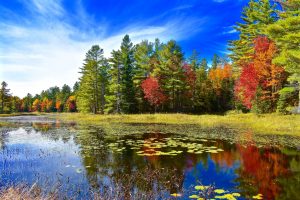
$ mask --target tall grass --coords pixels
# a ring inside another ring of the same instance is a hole
[[[71,121],[76,122],[80,124],[95,125],[100,125],[106,123],[148,123],[171,124],[192,124],[199,125],[205,127],[210,127],[225,126],[235,128],[251,130],[256,133],[263,134],[279,134],[296,135],[300,136],[300,115],[288,115],[270,114],[256,115],[251,113],[245,114],[214,115],[199,115],[177,114],[143,114],[121,115],[100,115],[77,113],[63,113],[50,116],[66,121]]]

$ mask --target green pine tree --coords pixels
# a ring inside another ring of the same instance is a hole
[[[230,41],[230,46],[229,50],[232,52],[229,56],[232,60],[236,71],[240,71],[239,63],[243,63],[250,60],[253,53],[253,41],[255,38],[263,33],[264,28],[266,25],[274,23],[276,19],[275,5],[271,4],[269,0],[250,0],[250,1],[247,7],[245,7],[241,17],[243,21],[242,23],[238,23],[234,30],[239,31],[239,39]]]
[[[284,67],[289,74],[289,78],[288,79],[293,86],[296,87],[299,92],[299,96],[298,111],[300,114],[300,90],[299,86],[300,82],[300,24],[300,0],[293,0],[289,1],[281,1],[283,8],[283,12],[280,13],[280,19],[273,24],[269,25],[266,29],[266,33],[276,44],[279,50],[278,54],[273,61],[274,64]],[[284,88],[284,92],[281,92],[281,94],[286,96],[287,91],[291,91]],[[279,110],[283,110],[280,106]],[[281,97],[282,100],[285,97]]]
[[[78,94],[77,99],[77,104],[79,111],[84,112],[91,112],[96,113],[100,111],[102,114],[104,111],[104,105],[102,105],[103,100],[105,95],[105,90],[102,89],[102,87],[105,87],[105,83],[107,80],[106,73],[108,66],[106,60],[103,55],[103,50],[97,45],[95,45],[87,52],[84,65],[81,69],[81,73],[82,75],[80,79]]]
[[[10,112],[9,106],[10,102],[11,94],[9,93],[10,91],[11,90],[7,88],[8,84],[4,81],[1,83],[0,96],[0,113],[9,112]]]
[[[123,85],[121,79],[122,81],[122,71],[123,69],[121,63],[121,54],[120,50],[117,51],[113,50],[111,54],[112,54],[111,58],[109,59],[110,65],[109,71],[108,72],[109,76],[108,81],[109,79],[108,86],[108,92],[105,97],[106,101],[105,112],[108,113],[118,113],[118,114],[122,112],[122,105],[123,105],[122,101],[122,97]]]
[[[135,71],[134,77],[133,77],[136,95],[136,99],[138,104],[138,111],[142,111],[146,110],[148,106],[149,106],[147,102],[144,98],[144,94],[142,90],[141,85],[142,81],[146,79],[150,74],[152,70],[150,64],[151,58],[154,52],[154,44],[145,40],[135,46],[134,57],[136,66]]]
[[[159,63],[158,67],[155,71],[155,75],[159,78],[163,90],[168,97],[169,101],[170,101],[169,108],[172,111],[179,111],[182,107],[183,101],[182,103],[182,98],[184,90],[184,74],[182,66],[183,58],[183,54],[181,48],[173,39],[166,44],[165,43],[159,51],[158,50]]]
[[[135,76],[134,55],[134,50],[133,45],[128,35],[125,35],[122,41],[121,46],[121,64],[123,69],[121,70],[123,71],[122,76],[122,84],[124,85],[122,93],[123,97],[123,106],[122,110],[126,113],[136,113],[137,111],[137,102],[135,94],[135,89],[133,81],[133,77]]]

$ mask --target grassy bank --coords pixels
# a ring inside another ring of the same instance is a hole
[[[229,127],[243,129],[248,129],[252,130],[256,133],[265,134],[280,134],[295,135],[300,136],[300,115],[285,115],[271,114],[257,115],[249,113],[250,114],[232,114],[223,116],[217,115],[198,115],[176,114],[146,114],[124,115],[99,115],[76,113],[64,113],[60,114],[54,114],[49,116],[60,119],[64,121],[72,121],[76,122],[80,124],[93,125],[100,125],[106,123],[148,123],[171,124],[194,124],[206,127],[228,126]]]
[[[24,112],[19,112],[21,113],[14,113],[4,114],[0,114],[0,117],[7,117],[22,116],[33,116],[42,115],[46,115],[45,113],[31,112],[30,113],[26,112],[22,113]]]

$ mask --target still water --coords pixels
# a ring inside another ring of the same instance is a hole
[[[151,124],[125,124],[105,125],[96,127],[62,123],[42,117],[25,117],[2,118],[10,124],[0,128],[0,188],[23,184],[31,185],[36,184],[45,193],[58,193],[60,198],[88,199],[93,198],[97,195],[110,199],[221,199],[299,199],[300,183],[300,150],[298,144],[299,138],[282,136],[278,138],[271,137],[258,138],[250,131],[240,131],[227,129],[223,127],[211,129],[203,129],[194,125],[179,126]]]

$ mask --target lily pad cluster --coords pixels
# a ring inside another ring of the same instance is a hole
[[[238,197],[242,196],[238,193],[234,192],[235,193],[231,193],[229,192],[219,188],[215,188],[211,186],[208,186],[198,185],[193,188],[196,190],[197,190],[197,194],[190,195],[189,198],[192,199],[202,200],[207,199],[207,196],[209,196],[209,199],[221,199],[230,200],[234,200],[238,199]]]
[[[190,140],[188,138],[172,137],[174,138],[169,137],[165,138],[156,138],[152,138],[142,139],[128,139],[126,140],[122,139],[108,145],[111,150],[115,152],[121,152],[125,150],[125,145],[129,146],[129,148],[136,151],[137,155],[142,156],[175,156],[184,152],[195,154],[210,153],[218,153],[224,150],[212,145],[212,146],[204,144],[208,141],[204,139]]]

